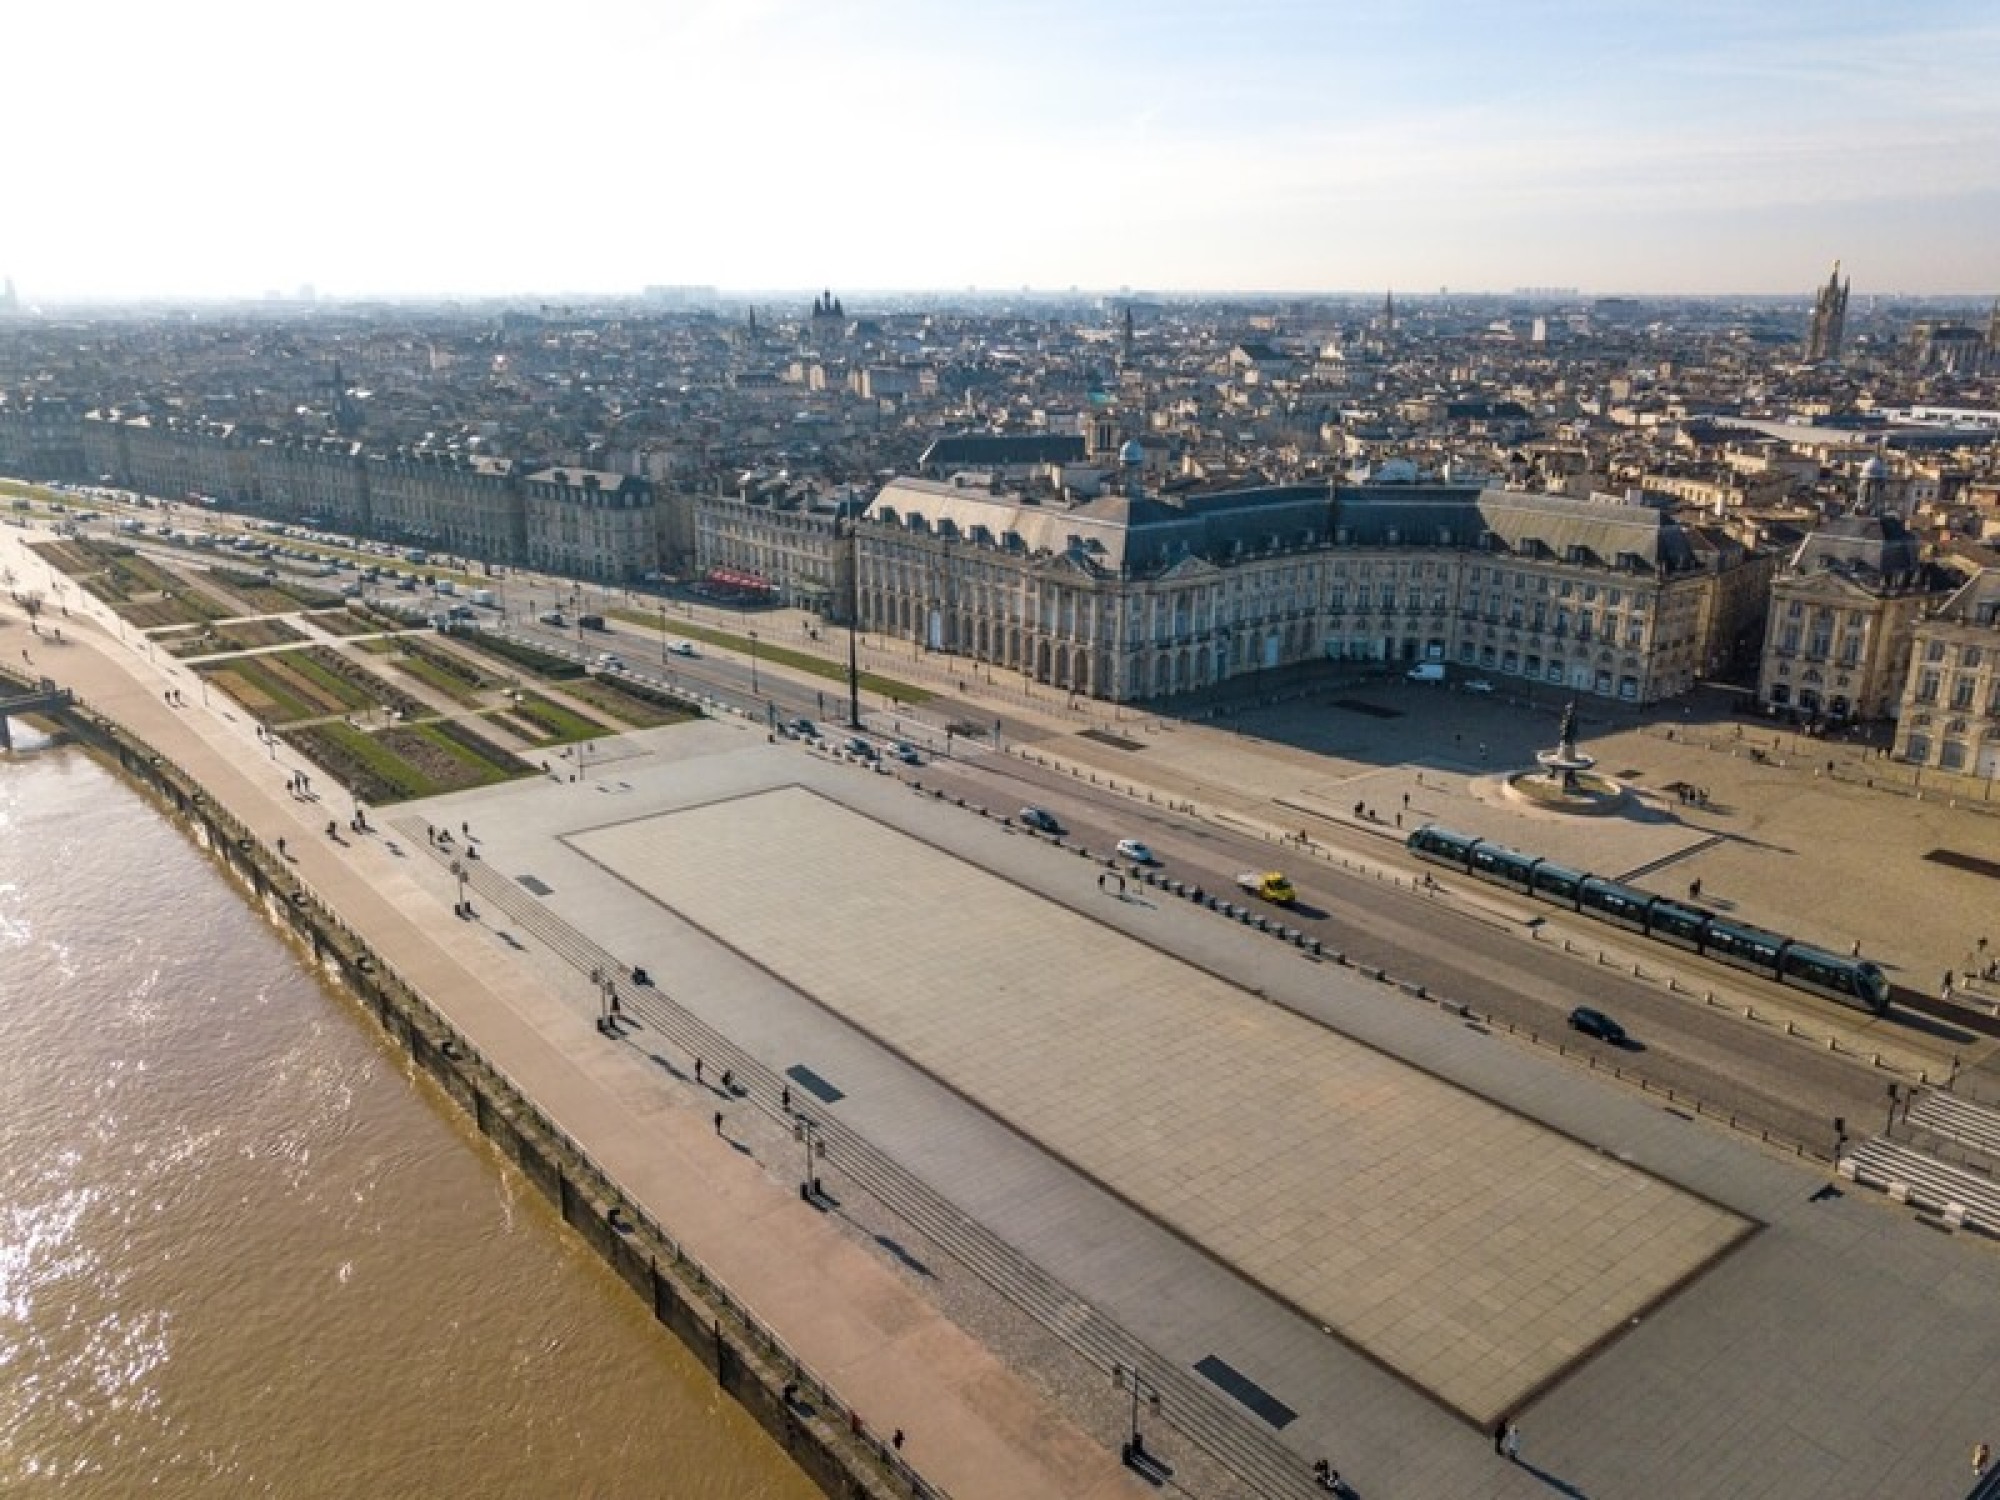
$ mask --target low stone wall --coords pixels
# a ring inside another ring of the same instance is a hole
[[[836,1497],[947,1497],[913,1470],[705,1269],[660,1224],[627,1201],[584,1151],[483,1058],[423,996],[375,956],[365,941],[301,883],[287,862],[265,846],[179,767],[84,705],[54,716],[66,738],[97,754],[162,804],[310,952],[316,964],[360,1003],[524,1174],[566,1222],[651,1309],[654,1316],[712,1370],[719,1385],[753,1416],[825,1494]]]

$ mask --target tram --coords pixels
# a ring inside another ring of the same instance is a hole
[[[1844,957],[1765,929],[1740,923],[1698,905],[1661,896],[1488,840],[1427,824],[1408,835],[1405,846],[1419,858],[1767,978],[1879,1015],[1889,1008],[1889,984],[1880,967],[1868,959]]]

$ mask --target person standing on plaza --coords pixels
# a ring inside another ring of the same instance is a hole
[[[1983,1477],[1991,1464],[1991,1452],[1987,1443],[1982,1441],[1974,1444],[1972,1452],[1972,1471],[1975,1479]]]
[[[1521,1434],[1517,1425],[1511,1422],[1507,1425],[1503,1446],[1504,1453],[1509,1461],[1518,1463],[1521,1443]]]

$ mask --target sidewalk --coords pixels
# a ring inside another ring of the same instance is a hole
[[[283,835],[302,878],[616,1181],[855,1408],[911,1435],[905,1457],[956,1500],[1043,1495],[1087,1500],[1134,1493],[1131,1479],[1109,1453],[873,1256],[686,1109],[661,1109],[649,1079],[603,1051],[602,1042],[520,964],[506,961],[483,928],[451,920],[446,901],[378,836],[335,845],[323,833],[329,810],[345,821],[346,807],[292,796],[284,788],[302,766],[256,740],[250,718],[215,694],[211,710],[200,709],[195,676],[160,653],[136,654],[64,585],[72,605],[61,646],[30,638],[19,610],[0,600],[0,641],[28,640],[35,668],[74,690],[82,704],[125,726],[192,773],[218,801],[273,843]],[[17,545],[27,532],[0,537],[0,556],[24,575],[40,576],[45,566]],[[162,696],[169,685],[183,687],[188,707],[170,708]]]

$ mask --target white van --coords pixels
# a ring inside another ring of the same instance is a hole
[[[1413,667],[1405,673],[1407,679],[1414,682],[1431,683],[1443,683],[1446,677],[1446,668],[1443,663],[1433,662],[1424,662]]]

